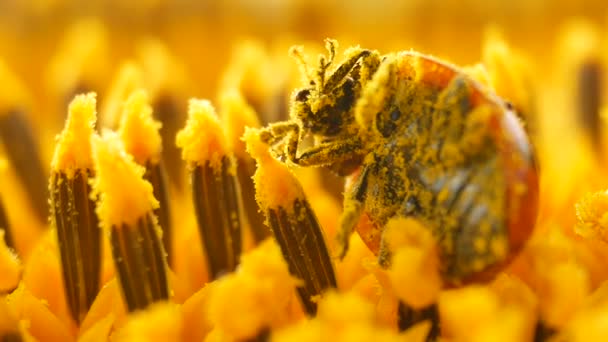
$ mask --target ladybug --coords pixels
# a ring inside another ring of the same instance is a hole
[[[390,264],[390,254],[383,238],[384,227],[391,218],[401,216],[415,218],[428,227],[437,241],[443,281],[450,284],[489,279],[521,249],[533,230],[538,208],[538,175],[533,150],[520,121],[509,105],[458,67],[430,56],[411,51],[381,55],[376,51],[355,47],[347,50],[345,60],[330,70],[335,58],[337,42],[326,39],[327,56],[320,55],[318,68],[312,69],[305,62],[301,48],[292,48],[292,54],[300,61],[306,81],[305,86],[295,91],[291,103],[289,120],[270,124],[258,132],[279,160],[301,166],[327,167],[348,179],[338,238],[342,257],[346,254],[350,234],[356,229],[368,247],[377,255],[382,266]]]

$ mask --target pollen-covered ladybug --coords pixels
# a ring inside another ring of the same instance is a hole
[[[377,51],[355,48],[347,49],[345,60],[328,73],[335,56],[336,41],[326,40],[329,56],[321,56],[318,68],[311,70],[307,66],[299,48],[291,50],[301,63],[307,80],[306,85],[294,93],[290,111],[290,120],[271,124],[260,131],[262,139],[271,145],[276,156],[299,166],[324,166],[351,178],[351,186],[346,190],[339,238],[344,256],[350,234],[356,228],[368,247],[379,256],[381,264],[387,264],[389,254],[383,240],[383,229],[389,219],[398,216],[413,217],[432,230],[439,247],[442,275],[445,281],[452,284],[488,278],[519,251],[531,233],[536,219],[538,198],[538,180],[533,151],[521,123],[506,103],[459,68],[429,56],[410,51],[381,55]],[[312,137],[312,142],[304,147],[307,137]]]

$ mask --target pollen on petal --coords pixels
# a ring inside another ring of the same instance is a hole
[[[94,184],[94,189],[100,196],[97,212],[102,226],[108,229],[113,225],[119,225],[123,224],[135,226],[137,221],[158,206],[158,201],[154,198],[151,184],[143,179],[145,169],[134,162],[132,157],[126,153],[117,135],[110,132],[104,132],[103,137],[93,136],[93,155],[96,173]]]

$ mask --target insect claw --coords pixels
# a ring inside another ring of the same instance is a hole
[[[255,129],[260,138],[260,140],[266,144],[271,144],[274,139],[273,134],[266,130],[259,130]]]
[[[339,232],[336,238],[337,240],[337,257],[340,261],[344,260],[349,248],[349,241],[350,237],[349,235],[342,232]]]
[[[328,60],[327,65],[328,65],[332,64],[335,58],[337,47],[338,49],[338,42],[334,39],[326,38],[325,41],[325,46],[328,52]]]

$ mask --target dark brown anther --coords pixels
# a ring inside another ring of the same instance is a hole
[[[234,270],[238,264],[242,246],[242,238],[238,197],[237,181],[233,172],[234,162],[232,158],[225,156],[221,159],[221,165],[218,169],[208,161],[194,167],[191,173],[192,189],[196,216],[202,240],[207,256],[211,280],[215,279],[226,273]]]
[[[240,184],[241,196],[244,212],[245,213],[255,242],[258,243],[271,236],[271,231],[264,223],[264,219],[263,215],[259,210],[258,206],[255,199],[255,190],[252,178],[255,171],[255,161],[252,159],[239,158],[237,161],[237,176]]]
[[[70,178],[63,172],[53,172],[50,179],[51,219],[53,226],[56,227],[62,267],[65,291],[69,308],[73,318],[78,322],[82,321],[89,309],[99,290],[101,271],[101,233],[98,218],[95,212],[95,201],[90,198],[91,189],[89,182],[92,171],[78,168]]]
[[[154,197],[159,201],[159,207],[154,210],[154,213],[158,219],[158,223],[162,230],[162,240],[167,257],[167,262],[169,266],[171,265],[172,255],[172,229],[168,191],[167,184],[167,177],[163,162],[156,163],[148,162],[145,166],[146,171],[143,178],[152,184]]]
[[[577,97],[580,122],[590,139],[595,149],[601,152],[601,133],[600,113],[602,90],[602,77],[603,70],[601,64],[596,60],[587,60],[579,67],[578,80]]]
[[[163,124],[160,130],[161,138],[163,143],[162,150],[162,159],[167,170],[168,179],[177,189],[182,190],[184,185],[184,166],[181,157],[181,150],[174,144],[177,131],[184,125],[185,117],[178,108],[173,98],[167,95],[160,95],[156,100],[153,106],[155,118]]]
[[[338,287],[331,258],[320,225],[305,196],[302,186],[288,167],[272,157],[267,144],[263,142],[258,130],[249,129],[245,131],[243,138],[247,145],[247,152],[257,161],[257,168],[253,178],[256,191],[256,199],[259,206],[266,216],[266,223],[269,225],[292,275],[302,281],[297,290],[305,311],[310,316],[316,315],[317,309],[316,299],[328,289]]]
[[[169,299],[169,290],[165,254],[159,234],[159,228],[151,212],[139,219],[133,227],[126,224],[111,227],[111,244],[114,262],[121,285],[123,296],[129,312],[142,309],[155,302]]]
[[[332,263],[329,254],[322,232],[315,215],[306,199],[296,199],[291,208],[271,208],[267,210],[268,221],[275,237],[288,264],[291,273],[303,281],[303,285],[298,287],[297,290],[305,310],[309,316],[315,316],[317,309],[317,304],[313,299],[329,288],[336,288],[337,284]]]
[[[42,164],[37,141],[28,121],[22,113],[18,111],[12,111],[8,113],[0,114],[0,138],[4,146],[7,157],[19,176],[22,184],[28,195],[33,209],[40,222],[46,222],[48,213],[47,196],[46,173]]]

